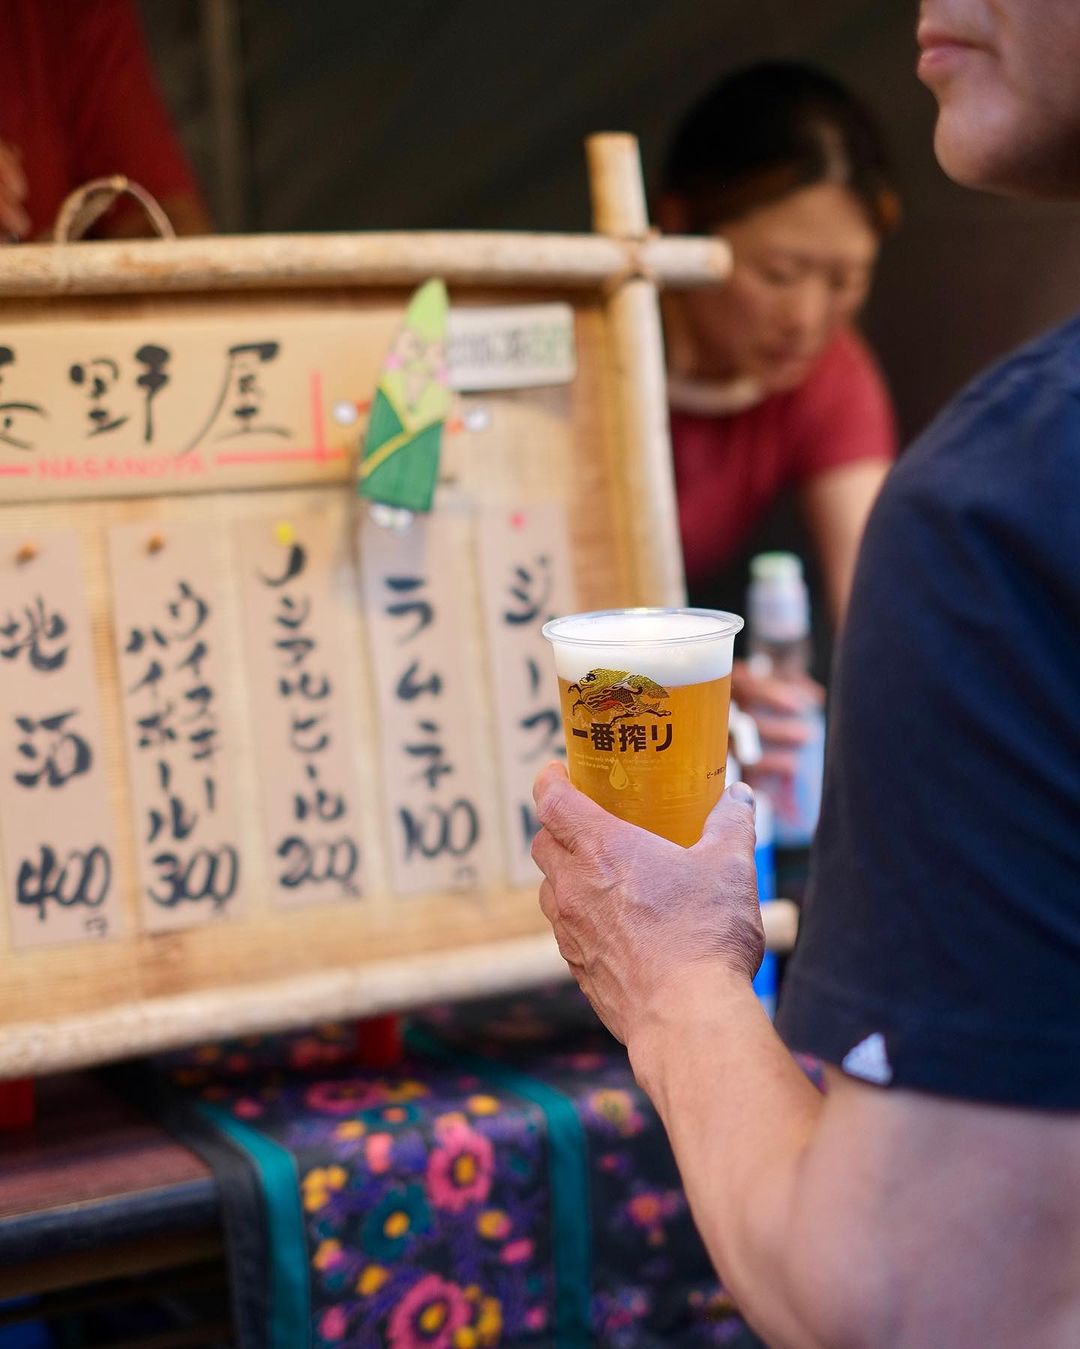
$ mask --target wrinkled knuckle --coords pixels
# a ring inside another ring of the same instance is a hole
[[[552,789],[543,794],[537,804],[537,816],[542,826],[554,833],[558,833],[566,818],[566,810],[564,798],[557,789]]]
[[[592,884],[598,895],[607,898],[622,894],[625,876],[624,865],[617,855],[613,855],[605,849],[597,848],[589,852],[588,857]]]
[[[723,866],[723,879],[727,888],[739,894],[756,890],[756,865],[752,852],[741,849],[726,856]]]
[[[560,926],[556,933],[556,942],[560,953],[565,961],[570,965],[583,966],[582,952],[580,944],[565,928]]]
[[[560,953],[566,961],[570,961],[579,953],[575,942],[560,928],[556,933],[556,941]]]
[[[756,824],[753,809],[749,805],[738,812],[732,822],[733,834],[738,844],[752,853],[756,845]]]

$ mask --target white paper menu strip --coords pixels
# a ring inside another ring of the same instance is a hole
[[[490,756],[486,733],[475,719],[466,657],[470,618],[459,587],[461,550],[452,522],[433,515],[418,519],[402,534],[381,528],[365,518],[360,527],[361,578],[376,677],[385,804],[393,885],[398,894],[483,888],[495,878],[497,850],[485,803],[490,785],[483,780],[485,758]]]
[[[3,846],[5,897],[14,946],[19,949],[116,936],[122,927],[114,827],[102,762],[103,737],[88,610],[76,534],[65,531],[37,533],[31,538],[0,535],[0,834]]]
[[[357,898],[361,892],[361,852],[358,815],[360,792],[355,765],[355,732],[341,675],[349,661],[345,604],[356,604],[355,573],[343,555],[348,541],[328,523],[325,513],[316,512],[250,519],[234,526],[235,554],[239,560],[248,689],[254,727],[268,865],[277,904],[286,905]]]
[[[246,877],[236,808],[235,749],[224,690],[231,673],[225,652],[221,594],[220,532],[211,526],[170,523],[159,528],[151,524],[116,526],[109,533],[116,641],[128,760],[134,804],[140,902],[145,928],[154,932],[195,926],[239,911]]]
[[[501,787],[500,794],[511,884],[522,887],[536,883],[539,873],[530,856],[531,843],[538,827],[533,808],[532,785],[537,770],[552,757],[565,757],[565,747],[551,647],[541,635],[542,625],[551,617],[571,612],[575,608],[566,510],[560,503],[544,502],[514,508],[490,507],[481,514],[479,542],[480,569],[492,686],[494,690]]]

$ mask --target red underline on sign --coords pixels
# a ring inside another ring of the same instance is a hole
[[[241,464],[260,464],[280,462],[313,461],[327,462],[342,459],[348,455],[344,449],[330,450],[316,447],[303,449],[222,453],[215,454],[215,464],[221,466]]]
[[[330,462],[348,458],[348,451],[340,448],[331,449],[326,442],[322,403],[322,381],[320,372],[312,372],[309,379],[313,440],[313,446],[301,449],[221,452],[215,455],[215,464],[220,466],[293,462]]]
[[[31,474],[32,470],[31,466],[21,465],[0,465],[0,476],[26,476]]]

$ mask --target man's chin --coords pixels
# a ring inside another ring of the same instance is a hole
[[[1064,144],[1047,146],[1047,138],[1018,134],[1014,120],[1006,112],[994,107],[952,108],[946,102],[940,110],[934,133],[934,151],[940,165],[949,178],[964,187],[1007,196],[1039,198],[1074,198],[1080,186],[1080,172],[1077,168],[1077,145],[1062,138]]]
[[[981,151],[979,133],[971,134],[958,119],[943,111],[938,118],[934,134],[934,153],[943,171],[955,182],[963,186],[978,189],[993,190],[997,186],[990,181],[997,176],[988,156]]]

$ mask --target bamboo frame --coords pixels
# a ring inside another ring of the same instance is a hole
[[[725,241],[708,238],[606,238],[595,235],[461,232],[374,233],[357,234],[230,236],[177,239],[169,243],[168,266],[163,266],[162,241],[98,242],[85,249],[38,243],[0,249],[0,298],[256,289],[356,285],[413,286],[436,274],[453,285],[510,286],[568,289],[614,286],[630,276],[647,275],[674,289],[723,282],[730,273],[731,253]]]
[[[685,580],[677,532],[656,536],[655,519],[677,520],[677,507],[672,473],[663,343],[656,279],[639,270],[610,290],[605,307],[614,365],[615,403],[619,412],[631,497],[636,503],[648,503],[648,510],[635,510],[625,525],[631,541],[639,591],[656,590],[658,605],[675,606],[686,603]],[[644,253],[648,248],[649,224],[636,137],[604,133],[587,139],[586,148],[595,228]]]
[[[88,245],[32,245],[0,250],[0,298],[19,298],[12,311],[24,318],[55,314],[52,298],[80,296],[73,307],[86,316],[107,297],[218,294],[215,305],[257,291],[260,307],[279,298],[283,306],[321,289],[342,288],[329,305],[351,304],[361,290],[411,286],[435,274],[486,298],[563,291],[574,297],[589,332],[603,337],[600,377],[606,416],[606,471],[590,480],[616,484],[614,548],[636,603],[680,604],[684,596],[671,468],[657,287],[715,284],[729,274],[728,245],[710,239],[661,239],[649,233],[635,140],[627,136],[598,136],[587,143],[596,236],[518,234],[386,234],[197,239]],[[167,952],[184,950],[179,937],[156,943],[153,996],[129,976],[126,1001],[49,1019],[36,1010],[0,1027],[0,1078],[58,1071],[220,1036],[278,1030],[327,1018],[364,1016],[414,1007],[432,1000],[505,991],[567,976],[566,966],[540,921],[532,894],[508,891],[500,905],[503,936],[497,941],[471,942],[462,908],[448,909],[442,949],[416,920],[395,945],[382,943],[365,962],[338,963],[336,949],[321,967],[281,978],[289,966],[242,982],[187,987],[168,967]],[[793,935],[792,912],[781,905],[766,912],[770,946],[786,950]],[[248,968],[239,950],[237,971]]]

